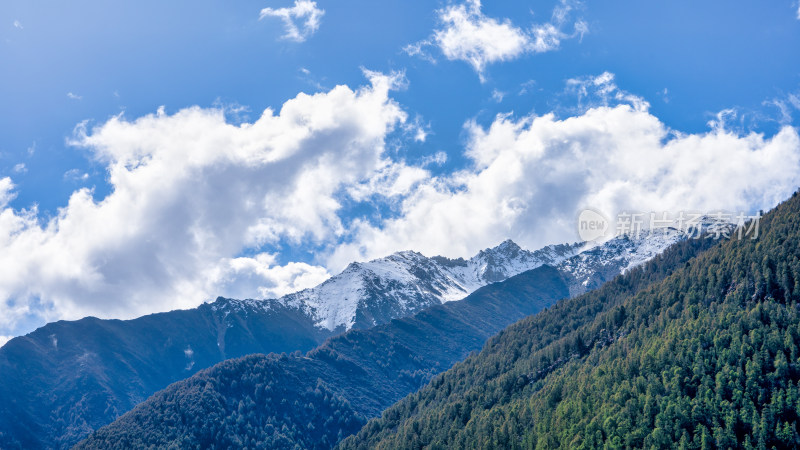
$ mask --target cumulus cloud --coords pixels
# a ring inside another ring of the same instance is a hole
[[[568,25],[570,13],[574,8],[570,0],[562,0],[554,10],[550,22],[525,29],[517,27],[508,19],[498,19],[485,16],[481,10],[480,0],[468,0],[462,4],[452,4],[438,11],[440,26],[429,39],[406,46],[405,51],[410,55],[432,60],[432,56],[427,51],[427,47],[436,46],[448,60],[461,60],[470,64],[483,80],[485,67],[492,63],[513,60],[527,53],[541,53],[557,49],[563,39],[583,35],[587,30],[586,25],[581,19],[573,23],[573,32],[569,33],[563,30]]]
[[[590,206],[612,216],[623,211],[716,211],[720,209],[749,212],[774,206],[800,186],[800,137],[795,129],[786,125],[773,137],[735,132],[718,123],[705,133],[689,134],[676,133],[650,113],[640,99],[627,99],[633,102],[592,107],[580,114],[559,120],[554,114],[532,115],[514,119],[511,115],[498,115],[487,127],[470,120],[465,126],[469,137],[466,152],[472,167],[444,176],[432,178],[419,184],[403,202],[399,215],[378,225],[356,223],[353,242],[339,246],[330,258],[329,267],[338,267],[351,260],[371,258],[409,247],[427,254],[466,256],[510,237],[529,248],[578,240],[575,222],[579,211]],[[607,88],[614,77],[605,75],[584,80]],[[606,92],[612,99],[617,98],[618,88]]]
[[[22,24],[19,20],[14,20],[13,22],[13,26],[18,29],[24,29],[24,28]]]
[[[318,285],[331,276],[325,268],[304,263],[293,262],[282,266],[277,263],[277,254],[261,253],[251,257],[242,257],[227,259],[218,264],[212,278],[218,281],[218,289],[225,292],[228,296],[236,298],[272,298],[298,291],[305,288]]]
[[[25,173],[27,172],[27,168],[25,164],[23,163],[17,163],[13,168],[13,172],[18,173]]]
[[[82,100],[82,96],[80,95],[74,94],[73,92],[69,92],[66,94],[69,99],[74,100]]]
[[[279,18],[284,22],[285,32],[283,38],[289,40],[297,42],[303,42],[317,31],[325,11],[317,7],[317,3],[309,0],[295,0],[293,7],[275,8],[263,8],[260,13],[260,19],[267,17],[274,17]]]
[[[99,200],[91,189],[78,189],[53,219],[40,219],[34,210],[16,210],[6,207],[15,194],[11,178],[0,179],[0,310],[0,329],[9,335],[19,321],[33,314],[44,320],[81,317],[87,315],[125,318],[155,311],[194,306],[218,294],[245,297],[270,297],[316,284],[329,275],[324,268],[303,264],[279,264],[272,253],[237,258],[248,249],[275,248],[279,242],[318,242],[334,239],[343,232],[338,195],[347,187],[366,182],[397,165],[384,157],[384,137],[407,119],[405,113],[388,95],[399,83],[398,77],[366,72],[371,84],[355,90],[343,85],[315,95],[301,94],[285,103],[278,112],[267,109],[256,122],[236,125],[227,122],[222,109],[193,107],[169,115],[163,110],[131,121],[119,115],[93,128],[80,124],[71,143],[87,149],[99,163],[105,164],[112,193]],[[394,189],[407,189],[399,175]]]

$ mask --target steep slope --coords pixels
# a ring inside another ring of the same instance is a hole
[[[666,228],[659,230],[644,230],[635,235],[625,234],[614,237],[601,245],[586,248],[577,255],[561,262],[556,267],[569,278],[570,290],[573,296],[582,294],[598,287],[605,282],[619,274],[643,264],[662,252],[671,245],[689,238],[690,233],[673,228]]]
[[[761,234],[757,240],[727,240],[688,262],[663,281],[622,299],[603,299],[603,305],[587,310],[586,296],[562,302],[545,312],[513,325],[488,342],[484,349],[435,379],[428,386],[402,400],[341,444],[341,448],[601,448],[797,448],[800,444],[800,346],[800,196],[796,195],[761,219]]]
[[[376,415],[385,407],[421,386],[436,374],[480,347],[487,338],[508,324],[551,304],[569,293],[559,272],[546,265],[502,282],[482,288],[465,299],[431,307],[412,317],[399,319],[369,330],[354,330],[332,339],[306,355],[256,355],[222,363],[158,393],[111,425],[94,433],[81,447],[166,447],[173,444],[183,447],[206,443],[226,447],[246,445],[252,440],[259,441],[268,448],[295,443],[305,448],[327,448],[343,437],[358,430],[367,417]]]
[[[204,448],[212,446],[264,446],[268,448],[328,448],[357,429],[369,417],[374,417],[395,400],[418,388],[472,350],[478,349],[488,336],[517,319],[540,309],[568,293],[563,275],[547,265],[478,290],[465,300],[433,307],[416,315],[365,331],[355,330],[335,338],[306,355],[253,356],[220,364],[189,379],[170,386],[112,424],[95,433],[78,447],[95,448],[142,446]],[[583,297],[584,311],[605,304],[603,300],[628,295],[663,277],[712,243],[707,240],[684,241],[650,263],[645,270],[635,270],[627,276]]]
[[[13,339],[0,349],[0,398],[8,399],[6,406],[0,408],[0,448],[22,446],[26,448],[71,446],[90,432],[110,422],[158,390],[223,360],[254,353],[306,351],[349,328],[364,328],[411,314],[428,306],[463,297],[479,287],[546,263],[556,263],[576,253],[580,245],[553,246],[534,252],[527,251],[508,241],[495,248],[485,250],[469,260],[425,257],[415,252],[404,252],[371,262],[352,264],[348,269],[317,287],[275,300],[242,300],[224,299],[190,310],[156,314],[129,321],[103,320],[88,318],[79,321],[51,323],[26,336]]]
[[[306,315],[276,303],[268,308],[220,298],[216,302],[191,310],[150,315],[129,321],[107,320],[88,318],[73,322],[62,321],[49,324],[26,336],[11,340],[0,351],[0,448],[62,447],[72,445],[91,431],[109,422],[145,399],[155,391],[224,359],[255,352],[307,350],[316,346],[331,334],[326,330],[317,328]]]

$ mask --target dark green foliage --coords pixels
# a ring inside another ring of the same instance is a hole
[[[128,321],[87,318],[77,321],[61,321],[49,324],[25,336],[13,339],[0,349],[0,448],[68,448],[96,429],[111,422],[156,391],[225,359],[258,352],[308,350],[323,342],[331,333],[315,327],[311,319],[276,302],[267,310],[260,308],[241,309],[230,306],[236,303],[222,298],[211,304],[205,304],[195,309],[150,315]]]
[[[92,436],[84,446],[106,448],[207,448],[331,448],[340,432],[349,434],[358,430],[363,423],[363,418],[353,413],[349,405],[327,388],[322,380],[315,379],[300,357],[273,354],[268,356],[254,355],[221,363],[212,369],[202,371],[185,382],[177,383],[162,393],[158,402],[149,402],[125,415],[118,424],[136,432],[115,433],[113,427],[104,429]]]
[[[667,278],[635,294],[622,297],[601,296],[604,289],[579,298],[560,302],[549,310],[515,324],[487,343],[483,350],[434,379],[428,386],[400,401],[340,445],[346,448],[800,448],[800,347],[800,196],[796,195],[763,218],[759,240],[726,241],[684,264]],[[643,275],[639,270],[605,285],[615,289]]]
[[[86,448],[174,447],[179,448],[330,448],[345,437],[358,431],[366,421],[409,393],[418,389],[432,378],[483,345],[487,338],[514,321],[540,310],[568,295],[567,286],[557,270],[544,266],[499,283],[480,289],[464,300],[432,307],[412,317],[396,320],[369,330],[355,330],[331,339],[306,355],[255,355],[222,363],[161,391],[112,424],[97,431],[78,447]]]

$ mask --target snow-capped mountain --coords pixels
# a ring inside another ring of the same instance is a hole
[[[664,251],[667,247],[689,237],[686,233],[674,228],[655,231],[643,231],[637,235],[625,234],[617,236],[599,245],[589,246],[577,255],[562,262],[555,267],[569,280],[570,293],[572,296],[579,295],[600,286],[605,282],[622,273],[646,262]]]
[[[634,234],[622,234],[602,243],[580,243],[553,245],[534,251],[525,250],[509,239],[494,248],[488,248],[469,259],[452,259],[440,256],[428,257],[413,251],[403,251],[373,261],[351,263],[344,271],[317,286],[273,300],[227,300],[219,306],[241,312],[242,308],[269,309],[278,303],[287,308],[296,310],[310,318],[317,327],[336,333],[353,328],[363,329],[411,315],[430,306],[464,298],[482,286],[503,280],[545,264],[556,267],[568,281],[571,295],[578,295],[595,288],[616,276],[651,259],[676,242],[697,235],[698,229],[685,230],[672,227],[653,230],[643,229]],[[705,216],[699,223],[699,229],[706,231],[721,227],[729,231],[734,225]]]
[[[470,259],[451,259],[439,256],[430,258],[413,251],[399,252],[384,258],[362,263],[352,263],[340,274],[313,288],[288,295],[280,299],[284,304],[302,309],[314,317],[318,326],[333,330],[340,328],[366,328],[387,322],[394,318],[405,317],[429,306],[463,298],[477,289],[490,283],[504,280],[514,275],[546,264],[554,265],[578,253],[582,244],[549,246],[534,252],[521,249],[517,244],[509,240],[496,247],[483,250]]]
[[[580,294],[654,257],[671,244],[689,237],[689,233],[671,229],[615,238],[601,244],[576,244],[549,246],[531,253],[510,241],[482,251],[470,259],[429,258],[413,251],[401,252],[373,261],[352,264],[345,270],[317,287],[272,300],[238,300],[221,298],[197,308],[150,315],[127,321],[88,318],[78,321],[56,321],[0,347],[0,378],[8,382],[0,384],[0,399],[19,398],[19,402],[0,402],[0,438],[0,447],[5,448],[3,438],[10,436],[11,442],[31,443],[27,447],[67,447],[130,409],[156,391],[195,372],[228,359],[255,353],[306,352],[349,328],[365,328],[410,315],[429,306],[460,299],[483,286],[500,281],[545,264],[556,268],[531,272],[508,283],[518,288],[534,278],[550,287],[560,286],[558,294],[552,294],[549,305],[559,296]],[[489,317],[472,303],[464,303],[467,312],[457,320],[480,323],[480,327],[451,330],[442,324],[441,333],[468,343],[480,342],[480,336],[463,334],[494,323],[495,331],[536,309],[543,299],[521,297],[497,306],[503,313],[492,312]],[[436,313],[423,319],[438,325]],[[449,304],[440,310],[458,309],[459,303]],[[47,424],[44,428],[29,428],[30,423]],[[481,301],[494,302],[490,294]]]
[[[568,280],[572,297],[596,288],[614,277],[646,262],[665,251],[669,246],[683,240],[693,238],[726,238],[735,228],[735,224],[719,218],[704,216],[699,219],[696,224],[689,228],[683,227],[666,227],[653,229],[645,228],[636,232],[618,235],[603,243],[595,246],[588,245],[577,255],[563,261],[556,266]]]

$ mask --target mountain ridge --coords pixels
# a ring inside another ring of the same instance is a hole
[[[367,330],[355,329],[329,340],[322,346],[304,355],[253,355],[236,361],[227,361],[189,379],[181,381],[158,393],[112,424],[97,431],[77,448],[119,448],[127,446],[238,446],[259,445],[271,448],[329,448],[371,417],[375,417],[393,400],[413,391],[469,352],[480,348],[484,340],[520,315],[506,316],[504,320],[492,323],[492,316],[519,308],[512,305],[536,304],[536,274],[548,273],[561,280],[561,293],[551,298],[568,295],[567,279],[555,268],[542,266],[501,282],[487,285],[461,301],[447,303],[424,310],[416,315]],[[711,245],[709,240],[689,241],[648,263],[649,271],[635,269],[621,282],[612,281],[592,297],[617,296],[619,291],[636,290],[653,278],[663,277],[696,253]],[[326,423],[320,436],[317,424],[309,419],[319,416],[314,403],[319,402],[331,419],[339,424]],[[283,400],[307,413],[299,418],[284,410]],[[288,389],[284,384],[298,374],[309,383]],[[480,307],[464,317],[456,311],[470,307],[470,302],[477,302]],[[473,329],[488,318],[490,324],[482,336]],[[226,387],[237,380],[247,380],[244,387],[230,389]],[[435,315],[445,309],[451,312],[442,317]],[[537,308],[524,307],[526,313],[536,312]],[[430,325],[448,323],[442,335],[443,327]],[[308,394],[319,389],[322,393],[315,395]],[[193,417],[186,422],[178,417]],[[201,385],[206,389],[198,396]],[[331,405],[340,405],[330,412]],[[237,410],[235,405],[246,405]]]
[[[336,306],[343,297],[337,286],[326,296],[315,296],[319,304],[328,297],[330,314],[316,314],[309,290],[272,300],[240,300],[219,298],[194,309],[152,315],[130,321],[105,321],[98,319],[50,324],[24,337],[13,339],[0,349],[0,376],[18,381],[0,386],[0,397],[9,398],[8,407],[0,409],[0,443],[16,440],[31,448],[43,444],[54,447],[68,446],[95,429],[110,422],[158,390],[225,359],[256,353],[308,351],[347,329],[366,329],[456,299],[460,293],[472,292],[481,285],[545,263],[554,264],[568,280],[572,296],[596,287],[614,276],[638,256],[637,249],[650,242],[646,239],[619,244],[615,239],[589,249],[582,243],[549,246],[534,252],[524,250],[510,240],[480,252],[470,259],[427,258],[417,252],[407,251],[369,262],[353,264],[342,273],[319,286],[343,284],[350,296],[345,309]],[[48,344],[53,338],[59,342],[60,351],[48,350]],[[667,241],[657,239],[654,248],[664,250]],[[330,319],[328,328],[320,326],[320,319]],[[85,355],[98,355],[83,359],[83,366],[74,362]],[[600,252],[594,256],[579,256],[587,251]],[[80,335],[69,330],[78,326],[83,329]],[[54,393],[44,397],[39,391]],[[69,374],[62,380],[57,374]]]

